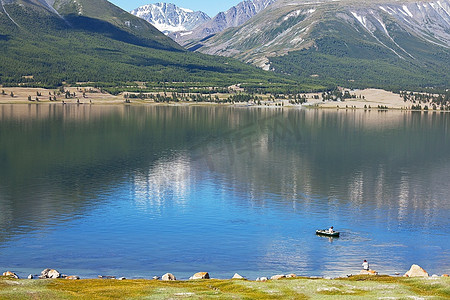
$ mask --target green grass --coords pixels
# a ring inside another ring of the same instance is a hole
[[[427,299],[448,299],[450,295],[450,278],[425,279],[378,276],[374,277],[356,276],[346,279],[338,279],[334,280],[298,278],[264,282],[258,282],[243,280],[206,280],[166,282],[150,280],[103,280],[95,279],[72,281],[62,279],[54,280],[16,280],[0,278],[0,299],[48,299],[52,298],[63,299],[192,299],[362,299],[375,299],[383,297],[390,297],[402,299],[412,297],[427,297]]]

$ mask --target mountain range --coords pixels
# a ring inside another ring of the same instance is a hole
[[[133,81],[156,82],[203,82],[205,86],[244,83],[260,87],[265,85],[273,87],[272,83],[289,84],[300,83],[304,86],[320,88],[338,85],[357,88],[376,87],[395,90],[402,89],[425,89],[429,87],[448,89],[450,82],[450,0],[378,0],[368,1],[346,0],[263,0],[245,1],[188,31],[183,32],[184,48],[162,33],[148,22],[129,13],[105,0],[2,0],[0,8],[0,80],[1,84],[58,85],[62,82],[104,82],[111,85]],[[160,9],[165,8],[164,19],[154,20],[161,24],[184,13],[189,14],[189,9],[178,9],[174,6],[159,4]],[[187,28],[187,23],[172,23],[173,27],[180,26]],[[169,18],[168,12],[176,10],[176,14]]]
[[[70,83],[83,82],[102,82],[106,85],[114,86],[133,81],[156,82],[192,82],[198,85],[226,86],[242,82],[259,82],[278,81],[278,77],[233,59],[189,52],[159,31],[148,22],[127,12],[105,0],[1,0],[0,5],[0,81],[1,85],[16,84],[24,84],[40,86],[57,86],[64,82]]]
[[[131,11],[130,13],[147,21],[169,36],[181,45],[189,47],[189,43],[194,42],[221,32],[228,28],[240,26],[276,1],[277,0],[244,0],[226,11],[219,13],[211,19],[206,13],[185,8],[179,7],[171,3],[158,3],[141,6]]]
[[[138,8],[131,11],[130,13],[147,21],[158,29],[166,34],[173,32],[183,32],[191,30],[212,19],[206,13],[199,11],[195,11],[179,7],[170,3],[157,3],[155,4],[150,4],[138,7]]]
[[[170,35],[168,35],[180,44],[180,45],[187,46],[193,41],[197,41],[221,32],[228,28],[240,26],[265,9],[277,0],[245,0],[232,7],[226,11],[218,13],[217,15],[210,20],[187,32],[175,32]]]
[[[360,1],[354,0],[324,0],[320,1],[290,0],[278,0],[240,26],[231,28],[209,37],[190,44],[191,49],[204,53],[237,58],[245,62],[254,64],[266,70],[308,78],[313,76],[335,84],[397,88],[415,85],[425,87],[430,85],[446,87],[450,85],[450,4],[449,0],[416,1],[404,0],[395,1],[389,0]]]

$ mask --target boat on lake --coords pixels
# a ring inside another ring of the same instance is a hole
[[[326,230],[316,230],[316,235],[319,235],[333,237],[339,237],[340,233],[341,232],[335,231],[334,231],[330,233],[328,229],[324,229]]]

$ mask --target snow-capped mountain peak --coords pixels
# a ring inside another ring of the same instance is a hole
[[[155,4],[150,4],[139,7],[136,9],[131,11],[130,13],[146,20],[161,31],[167,34],[172,32],[185,31],[189,31],[211,19],[206,13],[199,11],[195,11],[188,9],[179,7],[170,3],[157,3]]]
[[[223,31],[228,28],[240,26],[265,9],[269,6],[278,1],[279,0],[243,0],[243,1],[232,7],[226,11],[218,13],[217,15],[210,20],[196,27],[195,29],[188,32],[174,33],[169,36],[176,40],[179,44],[186,45],[193,41],[199,40],[212,35]]]

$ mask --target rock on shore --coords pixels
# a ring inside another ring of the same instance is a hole
[[[3,276],[10,277],[12,278],[19,279],[19,276],[13,272],[9,271],[7,271],[3,273]]]
[[[368,270],[362,270],[360,271],[360,275],[378,275],[378,272],[374,270],[370,270],[372,269]]]
[[[404,277],[429,277],[429,275],[424,269],[419,266],[415,264],[413,264],[408,272],[405,273]]]
[[[268,281],[268,278],[266,277],[259,277],[255,280],[258,282],[264,282]]]
[[[162,278],[163,281],[176,281],[176,277],[174,275],[170,273],[167,273],[163,275]]]
[[[51,278],[56,279],[61,277],[61,273],[54,269],[46,268],[48,269],[44,269],[41,273],[41,276],[38,277],[42,279]]]
[[[209,273],[207,272],[199,272],[197,273],[196,273],[188,279],[191,279],[189,280],[205,279],[210,279]]]

